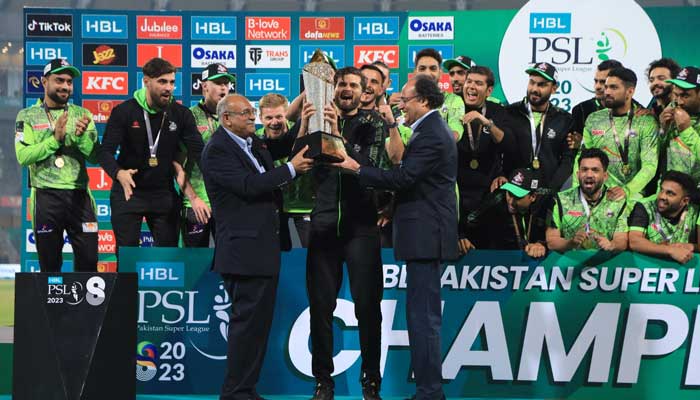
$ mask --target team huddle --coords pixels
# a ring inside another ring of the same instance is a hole
[[[556,67],[543,61],[524,70],[525,98],[508,106],[492,96],[496,79],[492,70],[463,55],[444,61],[438,51],[428,48],[416,53],[414,75],[401,92],[386,94],[391,83],[389,67],[380,61],[356,67],[335,68],[333,101],[317,110],[303,91],[291,101],[276,92],[264,95],[255,109],[245,97],[228,93],[235,78],[223,64],[211,64],[202,71],[202,100],[189,109],[173,100],[175,69],[166,59],[153,58],[143,66],[144,87],[113,110],[100,143],[90,111],[68,102],[80,72],[61,58],[51,61],[43,70],[44,99],[17,114],[14,145],[19,163],[28,167],[31,190],[30,209],[41,271],[61,271],[64,229],[73,245],[75,271],[96,271],[98,230],[94,201],[88,188],[86,162],[98,163],[115,182],[110,195],[111,220],[118,246],[139,246],[140,225],[145,218],[157,246],[208,247],[213,236],[218,257],[226,253],[227,260],[215,261],[214,270],[223,274],[229,291],[243,290],[238,276],[251,274],[228,266],[248,257],[225,249],[229,241],[271,235],[282,250],[292,247],[292,225],[302,247],[308,248],[306,280],[311,313],[312,369],[317,383],[313,399],[333,399],[333,310],[346,264],[359,328],[364,399],[379,399],[382,278],[381,247],[397,247],[407,226],[430,231],[431,226],[395,222],[398,207],[407,207],[406,196],[391,188],[409,185],[382,179],[379,171],[401,170],[420,157],[421,135],[413,132],[433,109],[444,122],[457,157],[449,192],[424,193],[425,198],[439,195],[456,203],[456,213],[447,220],[438,220],[435,232],[455,231],[454,245],[461,255],[473,249],[518,249],[535,258],[575,249],[628,250],[689,262],[697,248],[700,210],[696,193],[700,171],[700,69],[690,66],[682,68],[666,57],[650,63],[646,77],[654,100],[646,107],[634,101],[639,77],[615,59],[600,62],[593,77],[596,96],[575,106],[570,114],[550,102],[559,85]],[[316,162],[293,150],[295,139],[309,132],[309,118],[321,112],[333,135],[342,137],[349,160],[333,165]],[[229,373],[223,392],[253,394],[258,372],[237,374],[229,350]],[[411,339],[418,398],[440,398],[440,384],[416,360]],[[246,215],[236,215],[257,201],[269,205],[275,223],[246,226]],[[247,164],[260,179],[228,169],[225,139],[242,149]],[[452,92],[432,93],[444,72],[449,74]],[[436,257],[407,256],[402,259],[448,259],[444,247]],[[274,299],[277,280],[267,282],[264,290]],[[264,352],[246,355],[252,365],[261,362]],[[270,327],[272,308],[260,325]],[[400,179],[422,180],[408,172]],[[227,188],[240,198],[232,203]],[[253,257],[268,257],[252,248]]]

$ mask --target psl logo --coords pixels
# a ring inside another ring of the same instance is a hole
[[[156,376],[157,370],[157,366],[156,362],[158,358],[158,351],[156,346],[152,342],[144,341],[137,344],[137,351],[136,376],[139,381],[146,382],[151,380]]]
[[[223,282],[219,282],[218,287],[221,293],[216,295],[214,298],[215,303],[212,308],[218,321],[218,331],[222,339],[226,342],[228,341],[228,327],[230,322],[228,309],[230,309],[231,303],[228,293],[225,289]],[[210,354],[201,349],[190,339],[190,344],[202,355],[207,358],[214,360],[226,360],[226,354],[220,355]]]

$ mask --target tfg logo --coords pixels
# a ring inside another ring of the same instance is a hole
[[[191,16],[191,39],[196,40],[209,40],[222,41],[226,40],[235,41],[237,36],[236,25],[236,17],[202,16]]]
[[[411,40],[454,40],[454,16],[432,16],[430,17],[409,17],[408,26],[409,26],[408,39]]]
[[[169,16],[150,15],[146,16],[137,16],[137,39],[182,39],[182,18],[179,16]]]
[[[73,37],[73,22],[72,15],[56,14],[26,14],[26,37]]]
[[[284,96],[290,96],[290,75],[281,73],[250,73],[245,76],[246,87],[245,85],[245,95],[252,97],[261,97],[270,92],[278,93]]]
[[[44,65],[57,58],[61,58],[65,59],[72,64],[73,52],[73,44],[64,42],[26,42],[25,52],[26,64],[29,65]]]
[[[316,49],[319,48],[336,63],[337,68],[341,68],[345,66],[345,46],[341,45],[324,45],[319,46],[317,45],[303,45],[299,46],[299,68],[302,68],[309,63]]]
[[[91,71],[84,71],[81,77],[83,88],[82,87],[83,94],[96,95],[128,95],[128,72],[113,72]]]
[[[92,14],[86,14],[81,17],[82,38],[87,38],[121,39],[128,39],[128,21],[126,15]]]
[[[399,17],[354,17],[354,23],[353,36],[355,40],[399,40]]]
[[[290,46],[260,45],[254,46],[246,45],[245,51],[246,59],[245,64],[247,68],[290,68],[290,59],[291,51]]]
[[[382,61],[390,67],[388,68],[399,68],[399,46],[394,45],[376,46],[366,46],[354,46],[354,65],[359,68],[361,66],[365,64],[370,64],[376,61]]]

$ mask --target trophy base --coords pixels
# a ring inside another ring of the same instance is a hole
[[[341,137],[333,135],[320,131],[316,131],[296,138],[290,158],[295,156],[304,146],[308,145],[309,147],[304,156],[313,159],[317,162],[326,163],[338,163],[343,161],[347,155],[343,141]]]

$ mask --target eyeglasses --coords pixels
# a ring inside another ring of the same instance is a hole
[[[256,109],[247,109],[239,112],[231,111],[227,111],[223,113],[226,114],[230,114],[245,117],[251,116],[254,117],[258,114]]]
[[[399,100],[400,102],[407,103],[411,100],[419,96],[417,95],[413,96],[407,97],[400,97]]]

